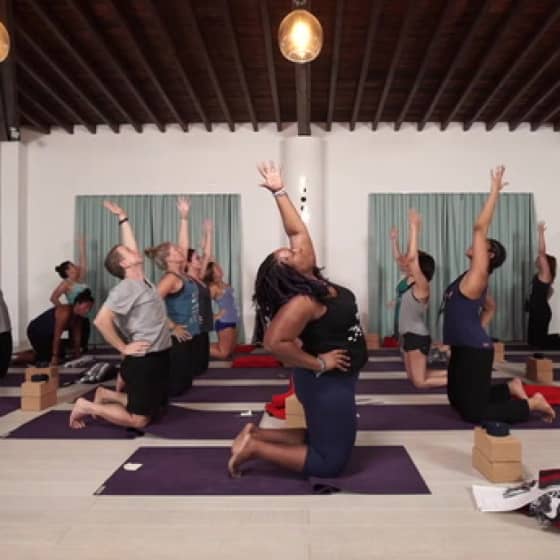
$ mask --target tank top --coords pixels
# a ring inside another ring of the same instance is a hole
[[[238,314],[237,309],[235,304],[234,291],[231,286],[227,286],[224,290],[223,294],[215,300],[219,307],[219,310],[224,312],[224,314],[219,320],[224,323],[238,323]]]
[[[174,293],[167,295],[164,299],[168,317],[175,323],[184,326],[189,333],[194,336],[200,333],[199,301],[198,288],[198,284],[194,281],[183,276],[175,274],[182,282],[182,286],[180,290]]]
[[[87,284],[81,283],[74,283],[66,293],[66,297],[69,304],[73,305],[78,295],[85,290],[89,288]]]
[[[212,331],[214,327],[213,313],[212,308],[212,302],[209,288],[205,284],[197,283],[198,290],[200,323],[200,333],[206,333]]]
[[[353,292],[345,288],[331,284],[337,293],[335,297],[329,298],[323,302],[326,307],[326,313],[318,319],[307,324],[300,336],[304,351],[315,356],[336,349],[346,349],[351,360],[350,370],[357,373],[367,361],[368,357],[365,341],[358,317],[358,310]],[[335,369],[333,373],[347,374],[350,372],[343,372]]]
[[[425,322],[427,309],[428,305],[427,302],[423,302],[416,299],[413,294],[412,283],[409,288],[402,296],[399,314],[399,334],[412,333],[419,335],[428,336],[429,332]]]
[[[399,282],[396,287],[396,301],[394,319],[393,335],[398,338],[399,330],[399,324],[400,308],[403,294],[407,292],[410,288],[407,277],[403,277]]]
[[[446,290],[443,303],[444,323],[443,327],[444,343],[450,345],[486,349],[493,349],[493,342],[481,323],[481,314],[486,298],[486,289],[476,301],[465,297],[460,290],[460,283],[466,273],[462,273]]]

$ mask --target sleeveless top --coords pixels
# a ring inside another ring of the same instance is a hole
[[[78,295],[90,287],[84,283],[74,283],[65,295],[69,304],[73,305]]]
[[[481,314],[486,298],[486,289],[477,300],[469,299],[460,292],[460,283],[466,273],[462,273],[445,291],[443,305],[444,320],[443,331],[444,344],[484,349],[493,349],[493,342],[481,323]]]
[[[531,291],[528,300],[528,311],[535,311],[549,313],[551,314],[551,310],[549,302],[549,296],[552,283],[546,283],[539,280],[538,275],[535,275],[532,280]]]
[[[224,291],[221,297],[215,299],[220,311],[224,311],[224,314],[219,320],[224,323],[238,323],[239,318],[235,302],[234,294],[234,290],[231,286],[227,286]]]
[[[410,288],[407,277],[403,277],[399,282],[396,287],[396,301],[394,318],[393,335],[398,338],[399,330],[399,324],[400,308],[402,300],[403,294],[407,292]]]
[[[402,296],[399,314],[399,334],[412,333],[423,336],[429,336],[429,331],[425,322],[428,305],[427,302],[423,302],[416,299],[413,294],[412,283],[409,288]]]
[[[324,315],[318,319],[307,324],[305,328],[299,337],[303,343],[303,351],[316,356],[337,349],[345,349],[351,361],[350,372],[358,372],[368,360],[368,355],[365,341],[358,317],[358,310],[353,292],[345,288],[331,284],[338,294],[334,297],[329,298],[322,303],[327,307]],[[347,375],[350,373],[337,370],[332,371]]]
[[[197,282],[199,302],[200,328],[200,333],[206,333],[212,331],[214,327],[214,323],[212,307],[212,302],[209,288],[205,285]]]
[[[194,281],[180,275],[176,275],[182,282],[182,286],[180,290],[174,293],[167,295],[164,299],[168,317],[175,323],[185,327],[188,332],[193,336],[200,334],[199,301],[199,295],[198,284]]]

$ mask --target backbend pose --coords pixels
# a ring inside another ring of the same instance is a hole
[[[145,250],[145,254],[154,260],[159,268],[166,271],[158,284],[157,288],[160,295],[164,300],[172,334],[172,346],[170,352],[170,373],[168,395],[173,396],[179,396],[191,387],[194,374],[195,357],[193,351],[192,333],[198,334],[199,330],[198,303],[198,291],[194,281],[190,280],[185,276],[184,271],[188,246],[188,222],[189,202],[183,198],[179,198],[177,204],[180,217],[178,244],[166,242],[152,248]]]
[[[237,475],[239,467],[247,460],[256,457],[270,461],[288,469],[310,475],[322,477],[337,476],[347,463],[354,445],[356,429],[355,387],[359,371],[367,360],[367,351],[362,331],[357,318],[357,308],[353,294],[345,288],[332,284],[323,277],[317,267],[313,245],[306,226],[287,195],[278,168],[271,162],[261,164],[258,169],[263,178],[262,186],[272,193],[276,201],[291,247],[276,250],[263,261],[257,273],[254,298],[258,307],[269,321],[264,340],[264,346],[282,361],[295,367],[294,374],[295,391],[305,410],[307,430],[289,429],[267,430],[248,424],[233,441],[228,469],[232,476]],[[303,343],[302,347],[295,341],[299,338]]]
[[[209,287],[212,300],[216,302],[219,308],[218,314],[214,317],[215,321],[214,325],[218,338],[218,342],[210,344],[210,356],[217,359],[225,360],[231,357],[237,341],[237,325],[239,318],[233,288],[224,281],[224,273],[218,262],[212,261],[208,265],[204,280]]]
[[[540,392],[528,399],[520,379],[516,378],[506,383],[491,385],[492,367],[494,354],[493,343],[486,330],[494,313],[495,306],[486,295],[490,274],[505,261],[506,251],[498,241],[486,238],[500,193],[506,184],[503,180],[505,168],[499,165],[491,174],[491,191],[473,229],[473,242],[466,255],[471,260],[469,270],[461,275],[448,287],[444,296],[444,342],[452,347],[448,371],[447,394],[451,405],[464,420],[475,423],[485,420],[516,422],[527,421],[531,411],[541,412],[545,420],[551,421],[555,416],[555,412]]]
[[[430,294],[430,281],[433,276],[435,268],[435,262],[432,256],[418,249],[418,245],[421,222],[421,218],[416,210],[409,210],[409,241],[408,252],[404,265],[407,272],[407,290],[403,292],[399,308],[399,336],[406,369],[408,377],[416,388],[423,389],[445,386],[447,382],[447,375],[445,370],[434,370],[428,369],[428,357],[430,352],[431,340],[429,330],[426,324],[426,315]]]
[[[121,366],[121,376],[126,386],[127,393],[119,392],[98,386],[93,403],[81,397],[76,402],[69,418],[70,428],[85,428],[85,416],[98,416],[113,424],[140,429],[146,426],[166,402],[169,376],[169,349],[171,345],[170,327],[167,317],[164,303],[155,286],[144,277],[143,259],[126,213],[115,203],[107,201],[103,204],[111,213],[118,217],[122,244],[114,246],[109,252],[105,260],[105,267],[109,273],[122,280],[110,291],[107,299],[97,314],[94,323],[106,341],[125,356]],[[126,343],[119,333],[127,339]]]
[[[560,334],[549,334],[548,330],[552,316],[549,300],[552,294],[552,285],[555,279],[557,262],[555,257],[546,253],[545,233],[546,227],[544,222],[539,222],[538,227],[538,255],[536,260],[537,272],[532,280],[531,291],[527,304],[527,310],[529,314],[528,321],[527,341],[529,345],[539,349],[560,349]]]
[[[400,271],[404,276],[399,281],[395,289],[396,293],[396,298],[387,305],[394,308],[393,336],[397,341],[399,338],[399,321],[400,307],[403,295],[409,288],[408,276],[406,264],[406,257],[401,253],[399,245],[398,236],[399,232],[396,226],[393,226],[390,232],[391,245],[393,257],[398,266]]]
[[[0,290],[0,379],[6,376],[12,356],[13,347],[13,343],[11,331],[11,324],[8,309],[3,296],[2,290]]]

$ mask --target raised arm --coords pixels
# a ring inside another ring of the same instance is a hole
[[[50,301],[53,305],[58,306],[63,305],[60,300],[60,297],[68,291],[68,285],[65,279],[59,283],[59,284],[53,291],[50,297]]]
[[[316,257],[312,241],[306,226],[297,210],[287,195],[285,190],[280,171],[273,162],[264,162],[258,165],[258,169],[263,179],[261,186],[267,189],[274,195],[281,217],[286,234],[289,239],[291,250],[300,251],[306,265],[311,269],[316,266]]]
[[[546,228],[545,222],[541,221],[538,225],[538,278],[542,283],[552,283],[552,274],[546,252],[545,232]]]
[[[416,210],[411,209],[408,216],[409,222],[409,243],[407,257],[407,263],[409,271],[413,278],[415,284],[412,288],[414,297],[418,300],[425,301],[429,298],[430,292],[429,282],[424,275],[420,267],[418,248],[421,223],[421,216]]]
[[[212,257],[213,239],[213,224],[211,220],[207,219],[203,223],[202,257],[201,264],[201,270],[200,275],[201,279],[205,276],[209,262],[210,262]]]
[[[145,341],[135,341],[127,344],[122,340],[115,327],[114,322],[115,316],[112,310],[104,304],[99,311],[94,321],[94,324],[101,334],[107,343],[114,347],[120,353],[126,355],[143,355],[148,351],[150,344]]]
[[[489,264],[490,258],[488,249],[487,238],[488,232],[501,191],[507,184],[503,179],[505,170],[504,166],[499,166],[490,171],[491,181],[491,191],[479,216],[473,227],[472,258],[469,270],[463,278],[460,285],[461,292],[467,297],[471,299],[475,299],[479,298],[487,287],[489,274]]]
[[[404,257],[400,251],[399,242],[399,232],[397,227],[393,226],[390,231],[390,235],[391,247],[394,260],[401,266],[403,265],[404,261]]]
[[[178,244],[183,251],[186,257],[189,246],[188,217],[190,208],[190,204],[187,198],[183,197],[178,197],[177,203],[177,207],[179,214],[180,219],[179,223],[178,240]]]
[[[111,201],[104,201],[104,207],[117,217],[119,221],[121,241],[122,245],[136,252],[139,251],[132,227],[128,219],[126,212],[117,204]]]
[[[86,244],[86,239],[82,236],[77,240],[79,251],[79,260],[78,264],[80,271],[79,277],[79,281],[82,282],[86,279],[87,273],[87,267]]]

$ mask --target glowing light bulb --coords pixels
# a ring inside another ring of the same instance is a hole
[[[278,34],[278,40],[280,49],[283,56],[292,62],[299,63],[306,63],[315,59],[320,53],[323,42],[323,32],[321,24],[315,16],[308,11],[303,9],[296,9],[289,13],[282,21],[279,27]]]
[[[0,22],[0,63],[6,60],[9,54],[10,48],[10,39],[9,34],[6,28],[2,22]]]

